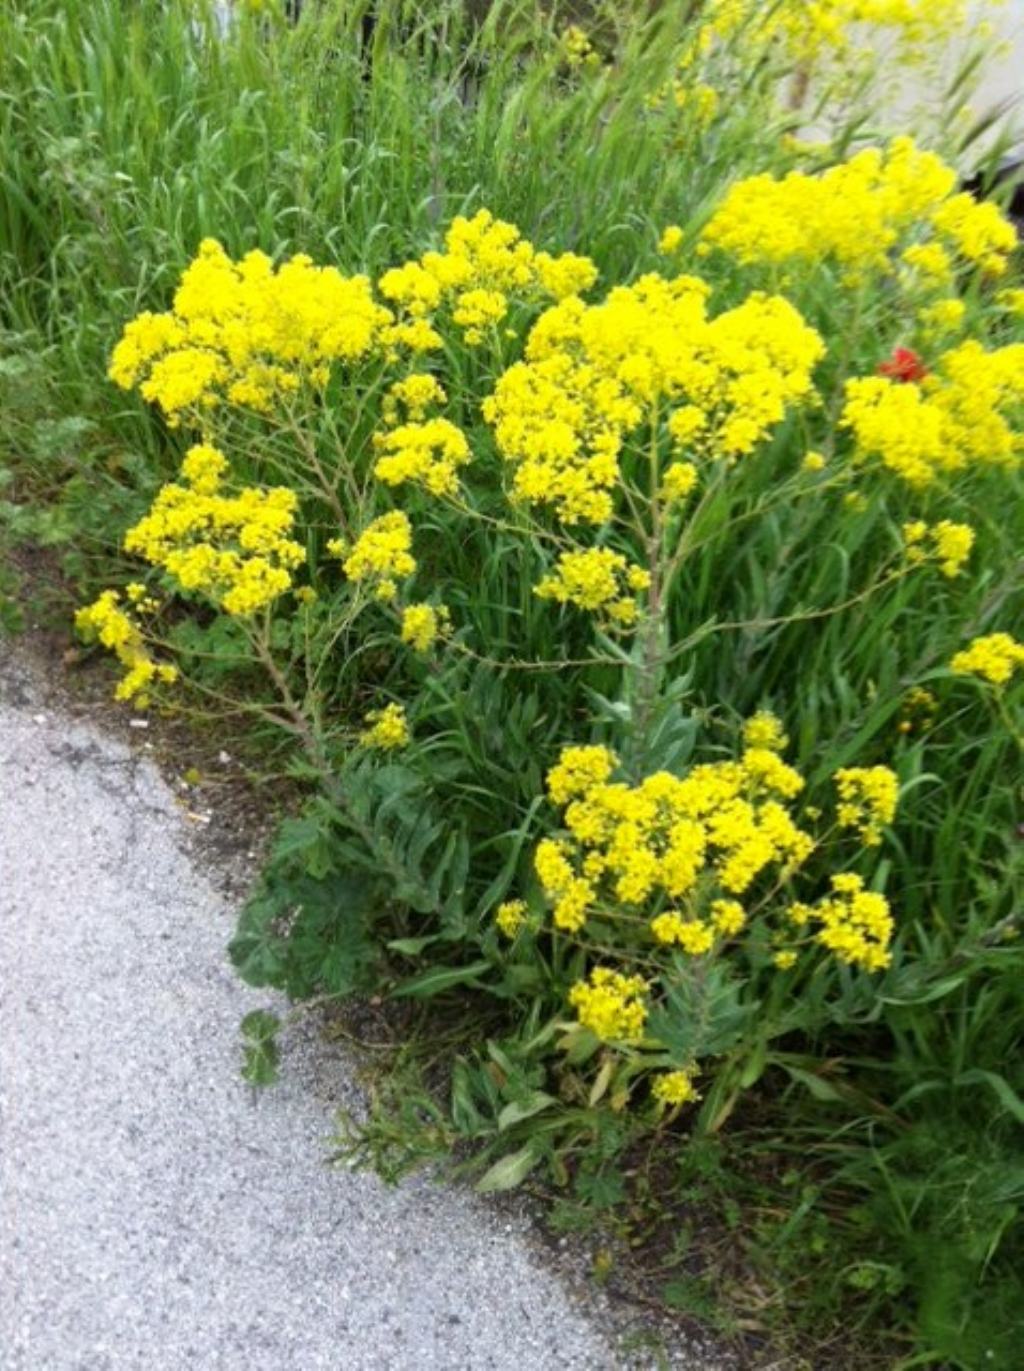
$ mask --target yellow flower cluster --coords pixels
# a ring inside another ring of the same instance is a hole
[[[861,967],[870,972],[884,969],[892,962],[889,950],[894,926],[888,901],[881,893],[865,890],[863,879],[855,873],[842,873],[831,876],[832,894],[815,905],[795,904],[788,911],[790,919],[799,927],[811,924],[821,925],[814,934],[814,940],[825,947],[844,963]]]
[[[339,539],[328,542],[328,552],[343,559],[344,572],[353,582],[370,581],[375,582],[374,591],[376,598],[384,601],[393,599],[397,593],[397,580],[407,578],[415,572],[417,564],[411,553],[412,539],[412,528],[407,516],[402,511],[392,511],[373,520],[360,535],[350,550]]]
[[[444,252],[429,251],[419,258],[383,273],[377,288],[401,313],[396,336],[408,345],[423,350],[441,347],[441,339],[431,323],[431,316],[443,306],[450,309],[453,322],[463,330],[463,340],[471,346],[483,341],[486,331],[506,316],[510,294],[549,296],[557,300],[586,290],[596,281],[597,271],[590,259],[569,253],[556,256],[535,250],[514,225],[495,218],[488,210],[481,210],[471,219],[457,216],[447,232]]]
[[[604,1041],[627,1041],[639,1039],[642,1034],[647,1014],[644,998],[648,987],[642,977],[625,975],[599,966],[590,973],[589,981],[579,981],[569,991],[569,1002],[576,1010],[580,1024]]]
[[[279,398],[295,392],[303,382],[325,385],[333,362],[357,363],[385,343],[392,315],[373,299],[371,284],[365,276],[346,277],[332,267],[316,267],[308,256],[298,254],[275,269],[269,257],[254,250],[235,263],[216,240],[205,239],[196,257],[183,273],[170,313],[143,313],[127,324],[113,353],[108,375],[125,390],[138,385],[144,398],[159,405],[174,423],[188,410],[206,410],[223,402],[267,413]]]
[[[966,315],[966,306],[963,300],[956,297],[944,297],[922,306],[917,315],[922,326],[932,334],[939,334],[952,332],[960,328]]]
[[[125,671],[115,690],[115,699],[122,701],[134,700],[142,708],[148,703],[147,691],[154,682],[173,683],[178,677],[178,669],[172,665],[157,664],[148,654],[140,627],[122,605],[117,591],[106,590],[93,603],[79,609],[75,616],[75,626],[84,636],[96,638],[104,647],[114,652]],[[130,594],[129,599],[142,600]]]
[[[386,750],[393,750],[406,746],[410,740],[410,732],[404,708],[398,704],[392,703],[379,710],[369,712],[364,721],[370,726],[360,735],[360,741],[364,746]]]
[[[169,483],[160,489],[148,514],[125,535],[124,548],[167,571],[185,591],[202,593],[230,615],[249,616],[266,607],[292,586],[291,571],[305,560],[304,548],[290,537],[298,501],[294,491],[280,486],[264,490],[247,486],[234,495],[222,493],[228,463],[219,449],[202,443],[188,450],[180,471],[185,483]]]
[[[682,1069],[658,1074],[652,1084],[652,1095],[654,1099],[668,1106],[679,1106],[693,1101],[699,1098],[694,1082],[692,1073]]]
[[[706,82],[695,79],[691,69],[692,63],[688,52],[680,61],[676,73],[671,80],[645,99],[645,104],[648,109],[658,112],[669,109],[678,115],[682,115],[690,132],[700,132],[712,123],[721,106],[721,97],[717,89]]]
[[[636,622],[638,611],[636,599],[626,591],[636,592],[648,589],[651,575],[642,567],[628,563],[625,556],[607,548],[594,548],[581,551],[566,552],[559,556],[555,572],[542,580],[534,589],[538,597],[553,599],[562,604],[571,603],[591,612],[599,612],[616,625],[626,628]]]
[[[508,300],[500,290],[478,288],[461,291],[452,310],[452,319],[463,331],[464,340],[471,345],[481,342],[486,330],[498,324],[506,315],[508,308]]]
[[[703,11],[707,31],[723,40],[739,34],[747,45],[778,44],[789,59],[804,62],[820,56],[847,52],[857,29],[868,25],[888,30],[896,37],[901,60],[913,59],[962,27],[968,16],[967,0],[780,0],[767,6],[762,0],[710,0]]]
[[[840,827],[856,829],[865,845],[872,846],[880,844],[882,826],[891,823],[895,814],[899,789],[897,777],[891,769],[884,766],[876,766],[868,768],[845,768],[837,771],[834,778],[840,798],[837,814]]]
[[[417,422],[423,420],[431,407],[446,403],[447,394],[437,378],[430,373],[414,372],[391,385],[385,395],[382,406],[382,413],[385,423],[395,427],[400,421],[399,415],[402,411],[408,421]]]
[[[526,906],[524,901],[520,900],[504,901],[499,905],[495,913],[495,924],[504,935],[510,939],[515,937],[523,926],[526,920]]]
[[[683,242],[684,236],[683,229],[677,225],[669,225],[663,230],[658,243],[658,252],[664,255],[669,255],[677,251]]]
[[[1024,400],[1024,343],[1014,343],[987,352],[977,340],[967,340],[942,355],[934,372],[918,382],[894,380],[881,376],[855,378],[847,382],[845,405],[839,422],[854,434],[857,461],[877,456],[883,465],[913,486],[926,486],[943,474],[985,464],[1015,465],[1019,458],[1023,436],[1011,424]]]
[[[403,423],[394,428],[374,435],[374,446],[380,454],[374,464],[374,473],[379,480],[392,487],[408,482],[420,484],[433,495],[454,495],[458,488],[458,468],[470,460],[469,444],[462,430],[446,418],[434,417],[416,422]]]
[[[743,741],[748,748],[763,749],[780,752],[789,744],[781,721],[770,711],[763,710],[756,713],[744,723],[742,731]]]
[[[618,759],[609,749],[597,746],[566,748],[547,779],[550,799],[563,808],[568,838],[544,838],[535,853],[535,869],[548,898],[552,900],[554,925],[571,933],[580,930],[592,909],[605,903],[642,905],[650,900],[668,903],[650,930],[659,942],[676,942],[695,954],[706,950],[717,935],[728,936],[743,926],[744,911],[730,896],[744,893],[762,872],[774,864],[787,873],[800,865],[813,851],[813,838],[798,828],[783,800],[790,799],[802,789],[803,779],[770,748],[746,748],[740,760],[697,766],[681,779],[661,770],[633,786],[610,780]],[[686,912],[675,907],[681,900],[689,902]]]
[[[567,67],[574,71],[583,68],[593,68],[600,65],[600,57],[594,49],[586,32],[579,25],[569,25],[562,32],[559,45],[561,58]]]
[[[947,249],[940,243],[933,241],[925,243],[913,243],[901,253],[900,260],[913,271],[934,283],[943,284],[951,278],[953,273],[953,264]]]
[[[663,474],[659,493],[667,505],[684,500],[694,490],[699,478],[697,469],[691,462],[673,461],[666,468]]]
[[[967,193],[955,193],[957,174],[934,153],[919,150],[912,139],[900,136],[884,148],[866,148],[817,176],[794,170],[781,179],[765,173],[741,181],[732,186],[702,234],[704,247],[722,249],[747,264],[817,263],[832,257],[854,275],[865,270],[887,270],[892,264],[892,254],[910,234],[928,235],[928,241],[910,245],[909,264],[941,277],[951,270],[948,252],[992,275],[1001,273],[1017,243],[1014,227],[991,202],[979,202]]]
[[[420,652],[428,652],[437,640],[448,627],[448,611],[443,607],[437,607],[427,604],[418,604],[409,606],[403,610],[400,633],[401,641]]]
[[[970,526],[943,520],[930,526],[925,521],[917,520],[903,524],[902,530],[907,549],[908,559],[915,562],[936,561],[942,574],[951,578],[958,575],[969,556],[974,543],[974,531]]]
[[[536,323],[527,342],[526,358],[503,373],[483,407],[503,457],[514,466],[512,497],[529,503],[552,505],[564,523],[600,523],[610,518],[624,440],[644,423],[663,421],[671,443],[680,448],[697,444],[710,455],[732,458],[749,453],[811,388],[811,371],[825,350],[821,338],[785,299],[755,293],[740,305],[710,320],[707,316],[708,285],[693,276],[666,279],[650,273],[631,286],[615,287],[601,304],[588,305],[574,296],[549,309]]]
[[[674,910],[660,914],[651,921],[651,931],[656,941],[665,945],[677,944],[687,955],[696,956],[706,953],[713,947],[715,939],[714,925],[695,918],[684,918]]]
[[[1004,686],[1018,668],[1024,668],[1024,644],[1019,643],[1008,633],[999,632],[974,638],[966,648],[955,654],[950,664],[951,670],[959,674],[968,674],[980,677],[999,687]]]
[[[960,193],[943,201],[931,216],[931,223],[935,231],[961,259],[978,267],[985,273],[998,276],[1005,272],[1009,255],[1017,248],[1017,235],[1014,227],[997,205],[987,200],[977,200],[969,193]]]

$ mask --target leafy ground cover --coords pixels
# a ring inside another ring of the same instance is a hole
[[[883,21],[899,61],[920,60],[959,22],[958,6],[667,4],[655,8],[309,4],[294,25],[273,4],[241,6],[227,32],[203,4],[79,0],[0,17],[4,199],[0,215],[6,537],[53,545],[82,592],[77,631],[117,658],[119,701],[211,717],[307,790],[303,811],[285,822],[231,948],[241,975],[302,1001],[370,995],[414,1008],[370,1118],[341,1149],[392,1174],[454,1154],[485,1190],[543,1184],[556,1226],[600,1223],[633,1250],[666,1305],[733,1328],[757,1328],[809,1365],[1012,1367],[1020,1291],[1022,953],[1020,804],[1022,287],[1016,233],[997,207],[961,193],[953,163],[980,130],[958,114],[972,57],[951,87],[948,116],[896,135],[872,124],[872,90],[885,75],[849,41],[849,24]],[[277,1067],[277,1019],[263,1013],[244,1024],[251,1078],[269,1081]],[[795,136],[827,111],[827,143]]]

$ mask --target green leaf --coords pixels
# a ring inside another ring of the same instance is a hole
[[[565,1035],[561,1041],[560,1046],[566,1055],[565,1060],[572,1065],[582,1065],[592,1057],[601,1047],[601,1041],[591,1030],[580,1025],[574,1025]]]
[[[279,1055],[277,1036],[281,1028],[281,1021],[277,1016],[265,1011],[257,1010],[249,1013],[242,1019],[240,1027],[244,1040],[243,1046],[244,1062],[242,1072],[243,1078],[255,1087],[265,1087],[275,1083],[278,1077]]]
[[[756,1003],[741,1004],[741,989],[721,964],[699,969],[687,963],[682,964],[679,980],[669,985],[664,1003],[653,1012],[648,1021],[648,1034],[669,1048],[678,1059],[685,1060],[726,1053],[740,1041],[758,1008]]]
[[[286,865],[283,869],[270,866],[256,891],[242,909],[234,938],[229,945],[229,956],[243,978],[253,986],[275,986],[297,1001],[322,992],[342,996],[373,987],[379,948],[372,935],[372,921],[380,906],[376,884],[362,875],[331,873],[321,881]]]
[[[843,1098],[842,1094],[832,1085],[820,1076],[781,1059],[777,1059],[777,1063],[789,1074],[792,1079],[806,1088],[814,1099],[824,1102],[840,1102]]]
[[[411,957],[419,956],[427,947],[438,940],[438,935],[428,935],[417,937],[403,938],[391,940],[386,943],[387,949]]]
[[[480,1192],[484,1193],[508,1190],[517,1187],[534,1168],[540,1159],[539,1155],[529,1143],[518,1151],[507,1155],[492,1165],[477,1183],[475,1188]]]
[[[479,960],[468,965],[459,967],[447,966],[434,967],[402,983],[391,992],[393,997],[429,998],[457,985],[464,984],[478,980],[481,975],[492,969],[492,964],[486,960]]]
[[[330,826],[315,809],[301,817],[285,819],[280,825],[276,834],[271,857],[272,863],[298,862],[304,872],[318,880],[322,880],[332,868]]]
[[[485,1127],[484,1117],[477,1107],[473,1085],[474,1075],[466,1061],[460,1058],[454,1064],[452,1076],[451,1103],[451,1118],[457,1129],[465,1136],[474,1136]]]
[[[1003,1077],[997,1073],[979,1068],[973,1068],[958,1075],[955,1081],[956,1085],[984,1084],[989,1086],[997,1096],[1006,1111],[1020,1123],[1024,1124],[1024,1102]]]
[[[523,1100],[510,1102],[500,1111],[497,1122],[499,1132],[504,1131],[515,1124],[534,1116],[558,1103],[556,1099],[543,1091],[535,1091]]]
[[[594,1209],[610,1209],[622,1203],[626,1193],[625,1177],[615,1168],[606,1168],[600,1172],[594,1174],[584,1171],[577,1176],[573,1187],[576,1194]]]

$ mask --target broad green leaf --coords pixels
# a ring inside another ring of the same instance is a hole
[[[539,1155],[530,1144],[517,1151],[502,1158],[491,1166],[476,1184],[477,1191],[485,1193],[508,1190],[517,1187],[534,1168],[540,1159]]]
[[[480,960],[460,967],[442,966],[433,967],[426,971],[403,982],[391,992],[393,997],[429,998],[455,986],[464,984],[478,980],[481,975],[492,970],[492,964],[485,960]]]
[[[554,1097],[541,1091],[536,1091],[522,1101],[512,1101],[501,1110],[497,1123],[499,1131],[503,1131],[517,1123],[529,1118],[558,1103]]]

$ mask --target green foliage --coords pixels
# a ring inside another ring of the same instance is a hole
[[[244,1017],[240,1025],[243,1038],[244,1062],[242,1072],[243,1078],[255,1087],[265,1087],[273,1084],[277,1081],[280,1056],[277,1040],[281,1025],[277,1017],[264,1011],[251,1011]]]
[[[344,997],[370,988],[380,951],[373,937],[375,916],[379,916],[381,888],[364,875],[337,870],[328,832],[311,817],[286,822],[257,889],[244,906],[229,952],[240,975],[252,986],[277,986],[297,1001],[317,995]]]

